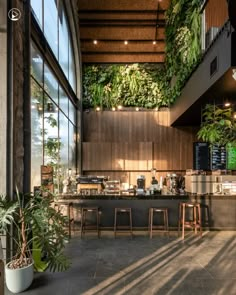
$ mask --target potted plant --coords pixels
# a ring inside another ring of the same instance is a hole
[[[68,237],[64,229],[66,218],[61,213],[56,211],[52,206],[53,198],[49,196],[45,197],[42,193],[30,194],[20,194],[16,189],[16,201],[8,200],[6,196],[0,196],[0,229],[3,230],[10,235],[14,242],[15,254],[11,261],[5,265],[6,284],[9,290],[14,293],[21,292],[26,289],[31,285],[33,278],[33,268],[34,263],[32,257],[32,245],[33,245],[42,250],[45,254],[45,260],[47,264],[47,268],[51,271],[65,271],[69,266],[69,262],[63,252]],[[13,235],[9,229],[10,225],[13,225]]]

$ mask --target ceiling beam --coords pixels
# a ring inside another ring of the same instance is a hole
[[[141,53],[133,54],[120,54],[116,53],[110,54],[95,54],[97,53],[92,54],[88,54],[84,53],[82,56],[82,62],[85,63],[132,63],[136,62],[141,63],[163,63],[165,58],[165,54],[139,54]]]
[[[90,40],[88,39],[104,40],[108,39],[109,41],[112,37],[113,40],[153,40],[155,39],[156,31],[156,27],[145,27],[141,26],[131,27],[124,27],[116,26],[118,27],[106,26],[102,26],[96,27],[94,30],[91,26],[89,27],[81,27],[80,30],[80,38]],[[160,39],[165,39],[165,29],[163,28],[158,28],[157,33],[157,38]]]
[[[159,10],[164,10],[168,9],[171,0],[119,0],[114,1],[108,0],[78,0],[78,5],[79,11],[88,10],[97,10],[95,11],[104,10],[118,10],[122,11],[131,10],[157,10],[157,5]]]

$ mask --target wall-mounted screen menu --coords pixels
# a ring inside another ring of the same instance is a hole
[[[227,147],[227,169],[230,170],[236,170],[236,145],[232,145],[230,143]]]
[[[226,168],[226,148],[221,146],[213,145],[211,148],[211,170],[225,170]]]
[[[210,170],[210,157],[209,148],[209,144],[205,142],[195,142],[193,145],[193,169],[196,170]]]

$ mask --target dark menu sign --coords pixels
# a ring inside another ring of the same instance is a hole
[[[205,142],[196,142],[194,143],[193,144],[193,169],[196,170],[210,170],[210,157],[209,148],[209,144]]]
[[[226,149],[225,147],[213,145],[211,148],[211,169],[214,170],[225,170],[226,168]]]

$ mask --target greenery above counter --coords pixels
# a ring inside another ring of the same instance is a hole
[[[200,59],[201,53],[200,37],[201,31],[200,10],[201,0],[172,0],[169,8],[166,13],[166,57],[165,62],[162,66],[151,64],[139,64],[123,65],[119,64],[109,65],[85,65],[83,68],[83,104],[85,108],[95,107],[99,106],[102,108],[111,108],[120,105],[127,107],[131,106],[136,107],[136,106],[151,109],[156,107],[169,106],[175,102],[176,98],[180,96],[183,87],[191,73],[198,63]]]

